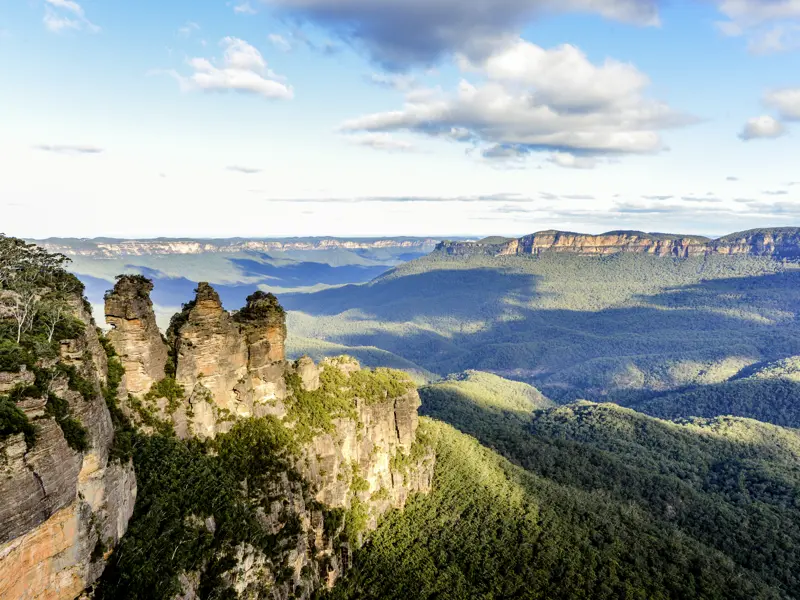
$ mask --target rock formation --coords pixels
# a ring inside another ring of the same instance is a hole
[[[682,258],[710,254],[745,254],[783,259],[800,259],[800,228],[775,228],[761,230],[752,230],[733,234],[714,240],[700,236],[690,236],[629,231],[613,231],[598,235],[591,235],[550,230],[539,232],[517,239],[495,243],[455,242],[441,242],[435,250],[450,255],[470,255],[477,254],[495,256],[520,255],[536,255],[553,252],[586,255],[607,255],[621,253],[639,253]]]
[[[294,468],[302,477],[306,485],[285,473],[270,482],[265,495],[270,498],[280,498],[263,509],[261,524],[270,533],[278,533],[289,517],[300,525],[292,540],[284,543],[283,549],[269,555],[247,544],[237,547],[233,566],[222,579],[244,597],[285,599],[292,598],[309,599],[319,587],[331,587],[349,566],[350,552],[356,548],[340,540],[341,526],[327,521],[338,511],[354,510],[357,504],[363,512],[364,535],[375,528],[381,515],[392,508],[402,508],[411,493],[429,491],[432,483],[434,462],[433,450],[416,440],[419,400],[416,389],[410,389],[404,395],[371,403],[357,401],[353,415],[333,419],[332,431],[315,435],[303,444]],[[348,377],[359,368],[356,361],[339,359],[323,361],[317,368],[308,358],[286,365],[287,371],[311,382],[311,388],[320,385],[319,377],[327,369],[336,369]],[[200,578],[197,572],[182,574],[182,598],[193,598]],[[268,594],[261,593],[265,586],[270,590]],[[287,402],[291,402],[291,389],[287,395]],[[363,538],[351,542],[358,546]]]
[[[285,357],[285,314],[274,295],[254,292],[240,311],[231,314],[223,308],[218,295],[208,283],[199,283],[195,296],[172,321],[166,337],[175,369],[174,383],[183,389],[182,397],[158,397],[174,388],[155,381],[150,390],[130,404],[172,426],[179,437],[213,438],[230,430],[239,418],[271,416],[282,420],[299,442],[293,469],[305,480],[304,486],[285,473],[270,483],[266,497],[283,499],[263,507],[261,523],[268,531],[279,531],[288,511],[301,526],[294,540],[272,557],[248,545],[238,547],[234,566],[223,578],[238,592],[270,586],[272,598],[309,597],[319,585],[331,585],[345,569],[350,550],[335,543],[336,524],[326,523],[325,511],[351,510],[360,505],[367,530],[376,527],[378,518],[389,509],[402,507],[411,493],[428,491],[432,482],[433,451],[416,442],[419,397],[412,381],[402,374],[388,371],[364,372],[356,360],[344,357],[327,359],[317,366],[308,356],[290,363]],[[119,293],[119,282],[106,303],[110,321],[118,322],[120,314],[134,314],[140,323],[152,323],[152,304],[140,295],[150,289],[139,285],[134,293]],[[118,353],[127,352],[129,356],[160,356],[160,364],[150,364],[152,373],[162,373],[169,357],[155,352],[137,352],[129,346],[131,337],[109,336]],[[201,575],[195,572],[182,574],[183,598],[193,598]],[[329,425],[321,429],[304,422],[309,410],[327,411]],[[330,408],[325,403],[332,397],[346,397],[346,407],[334,401]],[[145,413],[139,420],[133,410],[133,419],[147,432]],[[197,526],[212,529],[212,523],[198,521]],[[145,345],[154,337],[139,335]],[[286,564],[290,565],[291,576],[286,580]]]
[[[108,336],[121,360],[125,373],[121,388],[121,392],[137,395],[147,393],[154,383],[164,378],[167,355],[167,349],[156,324],[152,302],[149,295],[153,287],[152,283],[144,277],[135,275],[124,275],[119,277],[114,287],[105,297],[105,309],[106,321],[112,328]]]
[[[136,495],[136,481],[131,463],[111,460],[109,454],[114,436],[111,418],[100,388],[106,377],[106,356],[99,341],[93,321],[78,297],[71,302],[75,317],[86,326],[82,334],[62,342],[59,358],[40,361],[39,367],[55,374],[49,385],[49,396],[65,401],[70,415],[86,432],[87,449],[80,451],[71,448],[58,420],[46,408],[49,399],[43,394],[27,394],[15,404],[36,425],[37,435],[32,445],[21,432],[0,439],[0,593],[2,599],[73,599],[93,583],[103,571],[108,554],[126,530]],[[29,386],[34,382],[33,374],[25,368],[16,373],[0,373],[4,393],[18,385]],[[76,390],[69,371],[55,369],[56,361],[88,383],[88,389]]]

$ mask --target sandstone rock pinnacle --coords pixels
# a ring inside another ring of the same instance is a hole
[[[105,310],[106,322],[113,327],[107,336],[119,356],[125,370],[121,391],[137,395],[147,393],[153,384],[164,378],[168,352],[157,326],[152,302],[149,295],[154,285],[147,279],[138,275],[124,275],[119,277],[114,287],[105,297]]]

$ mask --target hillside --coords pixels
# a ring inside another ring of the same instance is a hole
[[[224,239],[163,238],[134,240],[107,238],[80,239],[72,238],[51,238],[35,242],[50,252],[62,253],[71,259],[69,269],[86,285],[86,295],[94,307],[98,321],[102,321],[102,295],[113,284],[115,276],[121,273],[144,275],[154,282],[153,298],[159,324],[166,330],[170,316],[180,309],[180,305],[201,280],[214,284],[227,308],[239,308],[255,287],[276,293],[292,291],[315,291],[345,284],[365,282],[402,263],[425,255],[433,250],[438,240],[426,238],[334,238]]]
[[[87,256],[107,258],[126,256],[185,254],[228,253],[259,251],[267,252],[274,251],[282,252],[293,251],[335,250],[390,251],[398,249],[422,252],[429,247],[435,245],[436,240],[428,238],[400,237],[388,238],[368,238],[295,237],[291,238],[254,238],[250,239],[238,238],[215,239],[179,238],[130,239],[108,238],[50,238],[32,241],[50,252],[59,253],[69,256]]]
[[[620,253],[639,253],[683,258],[710,254],[768,256],[779,259],[800,259],[800,228],[784,228],[756,229],[730,234],[714,240],[701,236],[617,230],[595,235],[549,230],[539,232],[511,240],[493,239],[476,242],[443,242],[436,247],[438,251],[454,255],[536,255],[544,253],[561,252],[583,255],[608,255]]]
[[[796,598],[800,583],[792,566],[798,562],[798,510],[791,499],[798,489],[796,433],[739,421],[680,426],[649,420],[639,422],[646,431],[630,433],[614,444],[614,439],[638,421],[607,414],[608,408],[577,407],[544,412],[537,430],[537,436],[553,422],[565,433],[552,432],[551,445],[562,452],[546,454],[539,462],[549,462],[550,474],[519,468],[455,429],[436,421],[423,421],[423,431],[436,446],[437,462],[431,495],[415,498],[402,513],[392,513],[354,559],[354,570],[327,598],[543,598]],[[733,488],[727,487],[731,471],[740,473]],[[778,464],[788,468],[786,476],[771,469]],[[591,487],[596,481],[605,479],[615,484]],[[792,449],[780,451],[784,442]]]
[[[800,581],[791,565],[800,560],[800,508],[795,501],[800,490],[800,432],[740,418],[692,419],[672,424],[613,405],[582,402],[556,408],[536,409],[534,404],[515,402],[511,382],[478,376],[480,388],[460,384],[476,373],[421,388],[424,413],[437,420],[425,421],[425,435],[436,441],[437,460],[432,494],[415,499],[402,514],[392,514],[356,557],[354,572],[335,589],[332,598],[739,598],[790,598],[800,594]]]
[[[161,331],[151,293],[158,284],[140,274],[119,276],[103,296],[107,334],[95,329],[80,282],[64,270],[67,258],[0,236],[0,468],[6,476],[1,483],[0,596],[42,595],[71,600],[87,589],[97,599],[465,598],[766,598],[800,598],[800,445],[797,372],[800,272],[792,262],[761,255],[706,253],[680,258],[633,251],[594,256],[565,252],[499,256],[434,254],[398,265],[369,283],[281,297],[252,288],[240,310],[228,311],[214,285],[201,281]],[[353,356],[336,356],[352,349],[374,370],[364,369]],[[290,360],[291,349],[312,355]],[[38,308],[25,313],[23,297]]]
[[[299,336],[347,345],[376,346],[440,375],[475,368],[531,383],[558,402],[583,399],[629,403],[688,386],[721,384],[757,365],[800,354],[800,271],[792,264],[761,256],[715,254],[677,258],[631,253],[595,256],[560,253],[520,256],[452,256],[439,252],[397,267],[369,283],[306,294],[283,295],[293,329]]]

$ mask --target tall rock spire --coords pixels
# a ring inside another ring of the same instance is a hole
[[[157,326],[150,294],[153,288],[153,283],[141,275],[123,275],[118,278],[113,289],[105,295],[105,312],[106,322],[113,327],[107,336],[119,356],[125,371],[121,389],[121,393],[138,395],[147,393],[152,385],[165,377],[165,367],[168,355],[166,346]]]

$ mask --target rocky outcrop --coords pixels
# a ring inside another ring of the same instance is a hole
[[[219,427],[219,412],[234,415],[247,413],[246,409],[242,412],[234,387],[245,379],[247,372],[248,349],[244,338],[229,313],[223,309],[219,296],[208,283],[199,283],[195,300],[186,312],[185,321],[174,333],[175,339],[174,344],[176,355],[176,380],[186,391],[195,416],[195,425],[200,427],[191,433],[205,437],[213,437]]]
[[[569,253],[583,255],[607,255],[621,253],[638,253],[666,257],[686,257],[713,254],[745,254],[783,259],[800,258],[800,228],[774,228],[761,230],[754,230],[733,234],[714,240],[700,236],[648,233],[636,231],[615,231],[594,235],[549,230],[536,233],[517,239],[495,243],[451,242],[442,242],[435,248],[440,253],[459,256],[472,255],[504,256],[513,255],[539,255],[545,253]]]
[[[710,245],[714,248],[714,252],[722,254],[747,254],[759,256],[769,256],[777,258],[792,259],[800,259],[800,228],[791,228],[787,227],[745,231],[728,235],[713,241]]]
[[[173,427],[179,437],[213,438],[230,430],[239,418],[272,416],[281,420],[297,444],[290,468],[269,480],[251,500],[259,507],[259,523],[270,535],[279,533],[289,520],[298,531],[269,555],[247,544],[237,546],[232,567],[221,579],[245,598],[310,598],[315,589],[332,583],[347,569],[351,544],[359,544],[361,539],[342,541],[343,514],[355,511],[363,521],[361,535],[376,527],[379,517],[391,508],[402,508],[410,494],[430,490],[434,462],[433,451],[418,442],[416,434],[420,401],[413,382],[405,375],[390,371],[364,372],[356,360],[346,357],[328,359],[317,365],[307,356],[293,362],[286,361],[284,346],[286,335],[285,314],[274,295],[257,292],[248,297],[245,307],[233,314],[225,310],[215,290],[206,283],[198,284],[196,295],[173,319],[166,335],[175,366],[175,383],[184,390],[183,398],[157,398],[173,387],[158,384],[136,401]],[[180,598],[195,599],[203,568],[198,572],[182,573]],[[192,524],[213,534],[213,519],[198,519]],[[319,421],[322,411],[329,411],[327,426]],[[150,322],[150,315],[139,315],[142,320]],[[151,304],[141,303],[152,314]]]
[[[418,411],[421,401],[415,388],[411,387],[402,395],[378,401],[356,398],[355,414],[349,418],[334,419],[335,428],[333,432],[315,436],[304,450],[303,460],[298,464],[299,471],[313,484],[318,501],[330,507],[349,508],[352,498],[351,492],[354,477],[362,479],[361,489],[355,496],[371,506],[370,522],[374,525],[378,517],[391,507],[402,507],[410,493],[429,490],[433,462],[423,460],[416,464],[413,473],[401,467],[402,459],[411,455],[418,424]],[[327,359],[320,364],[318,371],[325,369],[338,369],[347,376],[361,368],[355,360]],[[305,368],[307,380],[318,386],[319,376],[309,377],[309,358],[295,364],[295,368]]]
[[[293,470],[302,476],[302,481],[286,472],[270,480],[260,495],[271,500],[260,508],[259,524],[270,534],[278,534],[290,520],[295,523],[298,531],[275,552],[269,555],[247,543],[237,546],[230,569],[220,578],[243,598],[308,599],[321,587],[331,587],[349,568],[351,553],[377,525],[380,517],[392,508],[402,508],[412,493],[429,491],[433,481],[434,453],[416,438],[420,400],[415,389],[410,388],[399,396],[370,401],[357,399],[352,415],[335,418],[331,432],[320,433],[303,442]],[[342,383],[361,369],[355,360],[344,358],[323,361],[318,367],[306,357],[285,366],[288,373],[299,375],[304,391],[319,390],[326,369],[335,369],[346,376]],[[195,599],[202,573],[192,572],[181,575],[183,590],[176,599]],[[345,538],[342,531],[344,524],[356,517],[364,520],[356,539]],[[212,531],[214,524],[197,519],[196,526]],[[287,403],[301,390],[289,389]],[[292,426],[292,413],[287,416],[288,426]]]
[[[122,395],[129,393],[136,395],[147,393],[153,384],[164,378],[167,358],[167,348],[157,327],[150,294],[153,284],[144,277],[133,275],[124,275],[119,277],[114,287],[105,297],[105,311],[106,321],[112,328],[107,335],[121,360],[125,373],[121,387]]]
[[[75,317],[85,323],[84,333],[62,342],[58,362],[76,373],[85,383],[81,390],[73,389],[68,373],[54,368],[56,360],[43,361],[38,367],[52,370],[48,394],[66,403],[70,418],[78,422],[85,432],[86,448],[81,451],[71,448],[60,424],[47,409],[47,396],[22,398],[15,404],[34,424],[37,430],[35,442],[30,445],[23,434],[10,435],[0,442],[0,599],[73,599],[93,583],[102,573],[108,554],[124,533],[132,513],[136,492],[136,483],[132,464],[108,460],[114,434],[111,418],[99,386],[106,380],[107,359],[98,338],[95,327],[80,298],[76,297],[71,303]],[[4,373],[0,378],[7,387],[13,383],[30,385],[34,379],[27,369],[16,374]]]
[[[273,295],[258,292],[248,297],[246,306],[234,316],[225,310],[216,291],[207,283],[201,282],[196,291],[196,296],[173,321],[168,336],[174,350],[176,368],[175,380],[184,390],[186,402],[177,407],[173,416],[179,436],[214,437],[217,433],[229,430],[236,418],[269,415],[281,416],[286,413],[282,401],[286,392],[284,377],[286,328],[283,310]]]

